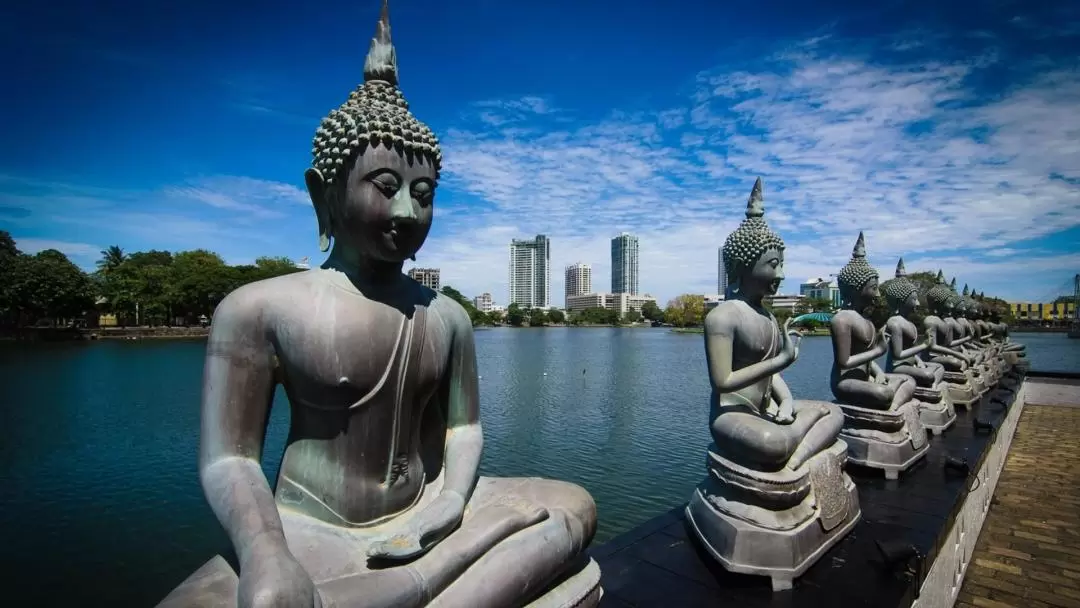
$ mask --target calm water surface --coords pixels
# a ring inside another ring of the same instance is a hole
[[[152,605],[213,554],[228,551],[228,542],[202,497],[197,477],[198,410],[204,343],[200,341],[142,341],[28,345],[0,344],[0,426],[6,438],[0,446],[0,554],[6,579],[35,594],[35,605],[67,604],[76,596],[86,605]],[[574,481],[586,487],[597,500],[600,512],[599,543],[685,500],[704,472],[708,388],[701,335],[675,334],[663,329],[554,329],[495,329],[476,332],[485,442],[481,474],[500,476],[544,476]],[[805,339],[798,362],[783,374],[797,398],[827,399],[831,352],[828,338]],[[1020,334],[1014,337],[1027,344],[1034,368],[1080,371],[1080,340],[1068,340],[1064,334]],[[263,465],[272,480],[284,445],[288,415],[284,394],[278,391]]]

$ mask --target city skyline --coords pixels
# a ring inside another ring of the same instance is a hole
[[[592,272],[591,265],[579,262],[566,266],[565,271],[564,304],[563,309],[569,309],[569,297],[591,293],[593,289],[592,284]]]
[[[572,19],[559,4],[497,5],[465,0],[450,7],[429,1],[390,4],[402,90],[415,114],[439,135],[444,158],[430,237],[417,256],[418,266],[443,268],[442,281],[468,293],[507,294],[506,243],[516,235],[546,234],[556,243],[549,265],[560,269],[578,260],[590,261],[597,277],[610,275],[610,235],[630,231],[649,247],[638,278],[662,303],[684,292],[711,293],[718,284],[710,253],[742,219],[742,206],[756,175],[765,179],[767,220],[787,241],[785,294],[807,277],[834,274],[846,263],[854,237],[864,229],[870,262],[886,277],[902,255],[911,270],[938,270],[1013,301],[1045,301],[1065,291],[1080,266],[1080,157],[1073,117],[1080,82],[1074,51],[1080,41],[1080,4],[995,2],[976,11],[958,2],[732,5],[698,2],[658,19],[655,5],[629,0],[615,18],[603,6],[575,6]],[[0,100],[0,130],[22,145],[0,149],[0,224],[27,253],[56,247],[88,271],[111,244],[129,251],[210,249],[236,265],[266,254],[322,262],[315,219],[302,175],[310,165],[311,138],[322,117],[358,84],[379,1],[364,0],[333,14],[294,5],[267,5],[258,12],[193,0],[161,16],[145,7],[104,7],[56,22],[45,5],[19,4],[5,15],[5,49],[22,60],[7,82],[12,93]],[[301,31],[332,32],[343,17],[355,25],[356,35],[309,45],[281,44]],[[564,293],[564,275],[556,271],[548,293]],[[50,22],[50,36],[35,35],[41,22]],[[79,162],[57,163],[57,150]],[[79,90],[77,101],[59,91]]]

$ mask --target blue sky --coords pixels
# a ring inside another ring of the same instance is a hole
[[[609,239],[623,230],[640,235],[642,287],[664,302],[682,292],[715,293],[717,248],[740,220],[755,175],[765,178],[767,217],[788,242],[786,294],[807,277],[834,274],[846,261],[859,230],[865,230],[870,260],[887,278],[902,254],[910,271],[939,268],[978,289],[1010,299],[1038,300],[1060,293],[1080,267],[1080,7],[1069,2],[921,2],[748,2],[540,2],[392,0],[391,19],[404,93],[416,115],[441,137],[445,162],[433,230],[416,263],[442,268],[443,281],[471,296],[486,290],[506,303],[508,241],[543,232],[552,237],[552,303],[562,302],[562,267],[577,260],[593,264],[596,290],[609,288]],[[361,81],[363,60],[378,14],[379,0],[334,4],[192,1],[181,3],[20,3],[0,20],[0,49],[8,58],[0,114],[0,223],[26,252],[55,246],[89,269],[103,247],[116,244],[127,250],[208,248],[239,264],[267,254],[319,260],[315,220],[302,181],[316,124]]]

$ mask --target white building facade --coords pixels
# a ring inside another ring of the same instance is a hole
[[[565,267],[565,293],[564,306],[568,306],[569,298],[575,296],[591,293],[592,289],[591,272],[592,270],[590,265],[578,262]]]
[[[550,241],[546,235],[538,235],[533,239],[524,240],[512,239],[509,251],[509,296],[508,305],[515,304],[523,308],[548,308],[550,304]]]

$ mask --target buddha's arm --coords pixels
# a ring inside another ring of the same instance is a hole
[[[891,350],[892,358],[897,361],[904,360],[919,354],[926,350],[930,347],[927,342],[919,342],[907,349],[903,348],[904,337],[902,328],[894,326],[889,328],[890,332],[889,346]]]
[[[837,322],[835,317],[831,327],[832,343],[833,347],[835,364],[841,369],[847,370],[861,366],[871,362],[883,355],[887,351],[888,345],[884,340],[876,339],[874,344],[867,351],[851,356],[851,346],[852,342],[849,325],[844,322]]]
[[[463,311],[454,315],[450,362],[446,382],[446,399],[448,432],[445,447],[445,478],[443,492],[455,492],[467,501],[476,478],[482,450],[483,440],[479,417],[479,396],[474,337],[470,319]]]
[[[241,563],[246,563],[258,546],[285,547],[285,539],[272,492],[260,466],[264,437],[274,391],[273,350],[261,321],[263,315],[245,300],[243,292],[235,292],[221,302],[215,313],[208,342],[203,384],[199,468],[204,493],[212,509],[229,536]]]
[[[733,393],[753,384],[764,377],[773,375],[790,365],[792,361],[784,351],[775,356],[733,371],[733,341],[735,329],[732,321],[725,317],[710,315],[705,321],[705,350],[711,385],[714,390],[724,393]]]
[[[952,341],[949,346],[954,348],[966,344],[971,341],[971,336],[966,336]]]
[[[930,352],[934,354],[947,355],[961,360],[970,363],[969,358],[964,354],[958,351],[934,343],[930,347]]]

